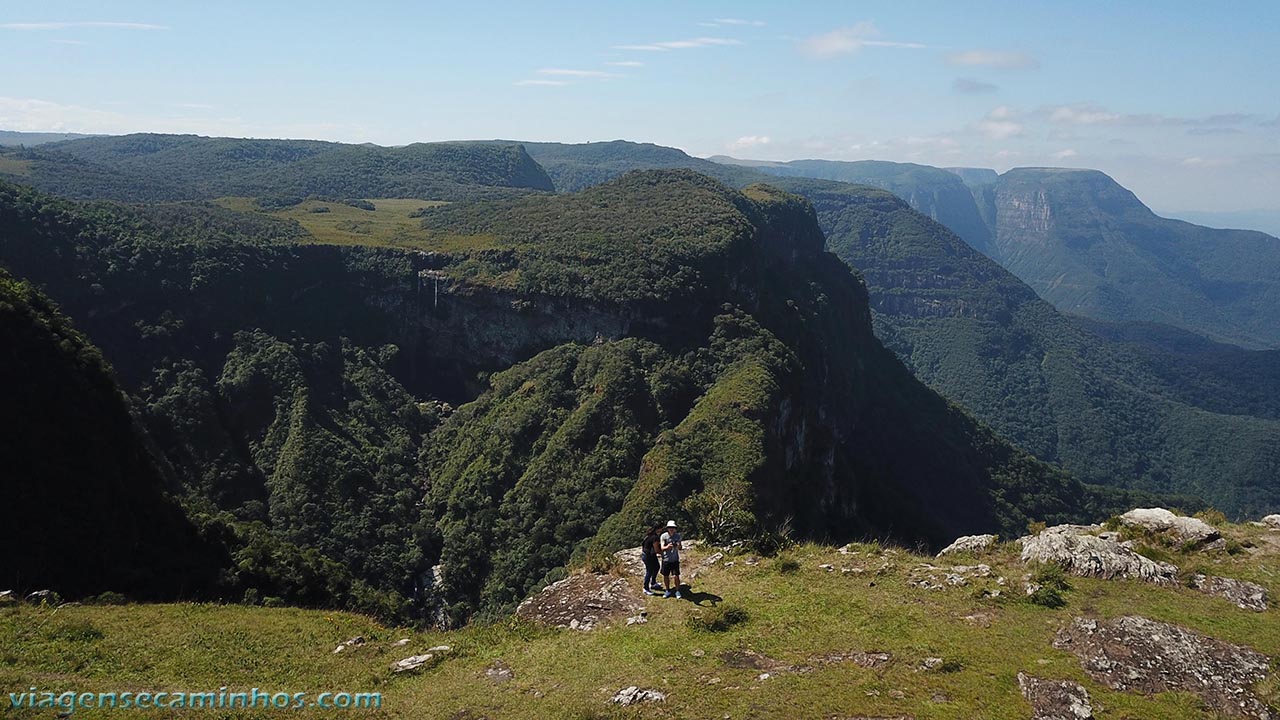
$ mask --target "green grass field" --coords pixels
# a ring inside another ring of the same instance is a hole
[[[1017,690],[1017,672],[1079,681],[1090,691],[1098,718],[1207,718],[1193,695],[1169,692],[1149,698],[1105,689],[1087,678],[1075,657],[1050,647],[1055,632],[1077,615],[1105,617],[1134,614],[1171,622],[1272,655],[1280,654],[1280,629],[1275,610],[1255,614],[1186,588],[1072,578],[1065,608],[1049,609],[1024,601],[1015,546],[1006,545],[980,558],[937,560],[875,545],[854,546],[861,554],[842,555],[831,547],[804,545],[752,566],[732,554],[693,581],[699,602],[649,598],[649,623],[584,632],[537,627],[513,619],[441,634],[389,628],[353,614],[292,609],[182,604],[40,608],[22,605],[0,608],[0,683],[10,691],[207,690],[327,691],[382,692],[381,710],[274,710],[274,716],[436,718],[774,718],[880,717],[1026,719],[1031,711]],[[1277,548],[1256,528],[1232,531],[1261,548],[1209,560],[1175,557],[1189,566],[1198,562],[1225,576],[1256,580],[1276,594]],[[909,585],[912,570],[925,561],[941,565],[987,563],[994,577],[965,586],[930,591]],[[746,611],[747,620],[720,634],[690,628],[687,619],[707,611],[715,598]],[[391,663],[441,643],[454,648],[438,665],[414,674],[392,674]],[[667,692],[667,702],[622,709],[607,702],[616,691],[631,684]],[[871,670],[848,662],[823,664],[820,655],[858,651],[891,653],[889,664]],[[768,680],[741,661],[748,649],[785,666],[812,665],[811,673],[772,668]],[[508,682],[494,682],[484,671],[500,659],[515,674]],[[362,634],[369,643],[334,655],[338,642]],[[995,575],[1008,578],[1003,598],[983,597],[982,590],[996,588]],[[120,711],[77,710],[77,717],[119,717]],[[224,717],[214,710],[187,710],[179,717]],[[5,716],[25,718],[50,717],[50,712],[23,710]],[[942,668],[922,670],[925,657],[943,658]],[[794,560],[800,568],[788,573],[783,558]],[[406,647],[390,647],[401,637],[412,638]],[[842,573],[841,567],[864,569],[862,573]]]
[[[258,206],[253,198],[239,197],[225,197],[215,201],[218,205],[240,212],[252,212],[296,220],[312,237],[317,244],[404,248],[443,252],[479,249],[493,246],[497,239],[487,236],[460,236],[428,231],[422,227],[420,219],[410,216],[417,210],[447,204],[443,202],[414,199],[370,199],[376,210],[368,211],[338,202],[307,200],[295,206],[279,210],[267,211]],[[326,207],[328,212],[315,212]]]
[[[31,161],[20,159],[1,153],[0,154],[0,174],[23,176],[29,175],[30,171]]]

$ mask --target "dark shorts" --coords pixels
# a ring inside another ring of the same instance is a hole
[[[663,576],[672,575],[680,575],[680,563],[678,559],[674,561],[663,562],[661,571]]]

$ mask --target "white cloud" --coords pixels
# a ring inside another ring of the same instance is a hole
[[[989,138],[999,140],[1007,139],[1021,134],[1023,130],[1023,125],[1016,122],[984,120],[977,123],[977,129]]]
[[[1050,157],[1056,160],[1062,160],[1077,156],[1079,154],[1073,149],[1065,149],[1052,153]]]
[[[1027,53],[1019,51],[1001,51],[977,49],[973,50],[950,53],[946,58],[950,64],[960,66],[979,66],[1006,69],[1033,69],[1039,67],[1039,61]]]
[[[638,61],[615,61],[611,62],[605,62],[606,65],[618,67],[629,67],[634,68],[639,67],[643,67],[646,63]]]
[[[1180,164],[1188,167],[1207,168],[1212,168],[1225,167],[1234,164],[1234,161],[1228,158],[1194,156],[1183,159]]]
[[[728,144],[727,146],[730,151],[747,150],[770,144],[771,140],[770,136],[743,136]]]
[[[1072,106],[1058,106],[1051,109],[1049,113],[1049,122],[1078,125],[1091,125],[1115,123],[1123,119],[1121,115],[1109,112],[1096,106],[1086,105],[1074,105]]]
[[[571,84],[567,81],[559,80],[537,79],[525,79],[513,83],[518,86],[565,86]]]
[[[556,68],[543,68],[536,71],[539,75],[562,76],[582,78],[606,78],[619,77],[616,74],[602,71],[570,69]]]
[[[866,47],[885,47],[919,49],[927,47],[919,43],[876,40],[879,32],[875,25],[867,20],[851,26],[838,28],[830,32],[812,36],[799,42],[799,47],[802,52],[813,57],[824,58],[855,53]]]
[[[762,27],[766,26],[766,22],[755,20],[748,20],[736,18],[716,18],[710,23],[701,23],[701,24],[713,26],[725,25],[730,26],[743,26]]]
[[[23,31],[50,31],[77,28],[99,28],[137,30],[169,30],[167,26],[145,23],[92,21],[82,21],[78,22],[48,22],[26,23],[6,23],[0,24],[0,28],[5,29]]]
[[[1021,135],[1025,126],[1019,120],[1019,114],[1012,108],[1006,105],[1001,105],[994,108],[981,120],[971,128],[991,139],[1002,140]]]
[[[613,46],[613,49],[622,50],[659,52],[677,49],[686,49],[703,47],[743,45],[741,41],[730,38],[700,37],[684,40],[655,42],[646,44]]]

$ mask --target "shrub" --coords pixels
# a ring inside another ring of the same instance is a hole
[[[719,604],[700,614],[690,615],[686,620],[686,625],[694,631],[707,632],[725,632],[734,626],[747,622],[749,618],[748,612],[742,607],[731,604]]]
[[[621,560],[613,553],[601,551],[592,551],[587,554],[584,564],[585,569],[589,572],[596,574],[624,574],[624,569]]]
[[[128,598],[120,593],[112,591],[105,591],[91,600],[89,604],[102,605],[124,605],[128,603]]]
[[[791,574],[797,572],[801,567],[800,561],[790,556],[785,556],[778,559],[776,566],[777,571],[781,574]]]
[[[1228,522],[1227,518],[1224,513],[1214,508],[1210,507],[1195,513],[1194,517],[1208,524],[1216,526],[1220,526]]]
[[[1038,587],[1028,596],[1028,601],[1036,605],[1049,608],[1059,608],[1065,606],[1066,601],[1062,594],[1071,589],[1066,577],[1065,571],[1059,565],[1050,563],[1040,565],[1031,573],[1030,582]]]
[[[1044,521],[1030,521],[1027,526],[1028,534],[1033,535],[1037,535],[1048,527]]]

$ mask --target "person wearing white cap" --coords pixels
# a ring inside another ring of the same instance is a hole
[[[670,519],[666,525],[666,531],[660,536],[660,546],[663,556],[662,573],[666,591],[663,598],[681,598],[680,587],[680,551],[682,547],[682,539],[678,529],[676,521]]]

